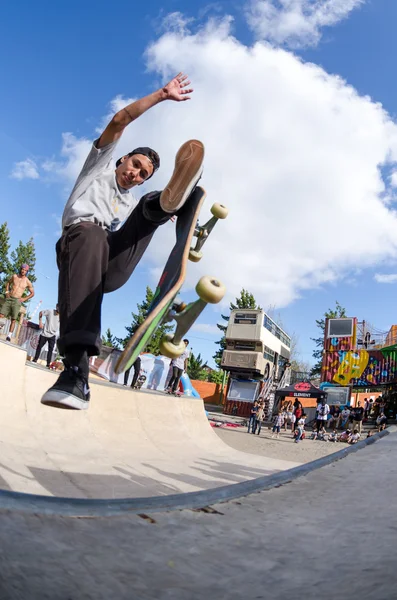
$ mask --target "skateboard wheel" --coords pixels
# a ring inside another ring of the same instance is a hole
[[[196,251],[192,249],[189,252],[189,260],[193,262],[199,262],[201,259],[203,255],[201,251]]]
[[[219,203],[214,203],[211,208],[211,212],[216,218],[221,219],[225,219],[228,215],[229,212],[227,207]]]
[[[208,303],[215,304],[221,301],[225,294],[226,290],[225,286],[218,280],[212,277],[208,276],[203,276],[199,281],[196,286],[196,291],[199,297],[203,300]]]
[[[182,339],[179,344],[174,344],[172,340],[173,340],[173,334],[167,334],[160,339],[159,347],[161,354],[170,358],[177,358],[186,350],[186,346]]]

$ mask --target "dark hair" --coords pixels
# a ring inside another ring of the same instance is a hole
[[[188,345],[189,344],[189,340],[187,339],[182,340]]]
[[[149,159],[153,166],[153,172],[147,179],[147,180],[159,169],[160,165],[160,158],[157,152],[152,149],[148,147],[138,147],[132,151],[127,154],[127,158],[137,154],[141,154],[145,156]],[[117,160],[116,164],[116,168],[120,166],[123,156]]]

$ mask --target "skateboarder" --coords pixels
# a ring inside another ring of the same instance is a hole
[[[5,291],[6,298],[3,303],[2,310],[0,317],[11,318],[11,325],[6,340],[10,342],[21,308],[22,302],[26,302],[34,296],[34,290],[32,284],[26,275],[27,275],[30,266],[26,264],[22,264],[18,274],[14,274],[7,283]],[[29,295],[22,300],[22,296],[27,288],[29,291]]]
[[[135,387],[137,382],[141,367],[141,359],[139,355],[131,367],[124,372],[124,386],[128,386],[128,381],[131,369],[133,368],[134,369],[134,373],[133,378],[131,384],[131,388]]]
[[[46,364],[47,368],[50,368],[54,346],[56,339],[56,335],[59,329],[59,308],[57,304],[56,309],[48,310],[44,310],[39,313],[39,327],[42,332],[39,338],[35,356],[32,362],[37,363],[41,352],[44,346],[48,343],[48,347]],[[43,315],[46,319],[44,327],[42,321]]]
[[[101,135],[94,143],[68,200],[62,218],[62,236],[56,246],[59,282],[60,337],[58,341],[58,350],[64,357],[65,368],[55,384],[42,396],[41,403],[62,408],[88,409],[90,394],[88,383],[88,357],[99,354],[101,345],[101,307],[104,294],[118,289],[129,279],[149,244],[157,228],[171,219],[185,203],[201,177],[204,154],[203,144],[195,139],[183,144],[176,156],[174,172],[168,184],[162,192],[152,192],[143,196],[138,203],[128,191],[148,180],[160,166],[159,155],[149,147],[139,147],[120,158],[113,165],[112,154],[125,128],[149,109],[166,100],[181,101],[188,100],[193,90],[189,88],[190,82],[185,74],[180,73],[161,89],[132,103],[116,113]]]

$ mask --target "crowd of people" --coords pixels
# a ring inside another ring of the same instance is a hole
[[[387,422],[381,397],[376,401],[366,398],[362,407],[360,400],[356,406],[345,405],[341,406],[329,406],[325,399],[320,400],[317,405],[315,419],[307,425],[307,416],[303,409],[302,403],[297,399],[293,402],[288,400],[281,404],[277,412],[273,417],[271,425],[272,437],[278,439],[282,430],[289,431],[296,444],[306,438],[306,431],[309,427],[312,431],[309,439],[329,442],[342,442],[355,445],[360,439],[363,431],[363,423],[371,421],[374,426],[367,432],[367,437],[372,436],[375,432],[383,430],[386,426]],[[265,418],[265,409],[264,402],[255,401],[251,409],[247,432],[259,435]]]

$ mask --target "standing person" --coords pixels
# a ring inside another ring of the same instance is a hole
[[[256,419],[256,414],[258,410],[259,406],[258,405],[258,401],[254,401],[252,408],[251,406],[250,416],[249,420],[247,433],[250,433],[251,427],[254,434],[255,421]]]
[[[298,422],[303,412],[303,407],[301,402],[297,399],[296,399],[293,405],[294,407],[295,422],[294,423],[293,431],[295,431]]]
[[[361,405],[361,401],[358,401],[357,406],[353,408],[352,412],[353,416],[353,429],[357,429],[360,434],[361,434],[362,430],[362,422],[364,415],[364,409]]]
[[[330,412],[330,408],[325,399],[323,399],[318,403],[316,411],[316,424],[317,434],[319,433],[320,429],[325,428],[326,428],[327,421],[329,412]]]
[[[63,355],[65,368],[54,385],[42,396],[41,403],[61,408],[88,409],[90,394],[88,383],[89,357],[100,354],[101,340],[101,311],[103,295],[118,289],[126,283],[141,259],[158,227],[172,219],[185,204],[201,176],[204,157],[204,146],[200,141],[191,140],[183,144],[176,155],[174,171],[170,180],[162,192],[152,192],[143,196],[138,203],[130,193],[131,189],[149,180],[161,165],[158,154],[150,147],[137,147],[113,163],[112,156],[118,142],[127,126],[156,105],[166,101],[182,102],[189,99],[192,91],[187,76],[180,73],[162,88],[145,97],[133,102],[116,113],[101,135],[94,143],[68,200],[62,218],[62,235],[56,246],[59,282],[60,336],[58,343],[59,353]]]
[[[281,428],[281,427],[283,423],[283,418],[281,412],[280,412],[275,416],[274,421],[274,423],[272,431],[272,436],[270,437],[274,438],[275,433],[278,440],[279,437]]]
[[[139,375],[141,367],[141,360],[140,356],[138,356],[133,364],[133,365],[126,370],[124,374],[124,386],[128,386],[128,380],[130,372],[132,368],[134,369],[134,373],[133,378],[131,384],[131,388],[134,388],[137,382]]]
[[[364,420],[367,420],[369,415],[370,403],[368,398],[365,398],[364,403]]]
[[[59,330],[59,316],[58,303],[55,309],[49,310],[44,310],[39,313],[39,329],[43,331],[40,335],[34,358],[32,362],[37,363],[41,352],[46,343],[48,343],[48,347],[46,365],[49,369],[52,361],[52,355],[56,339],[56,336]],[[42,321],[43,315],[46,319],[44,327]]]
[[[257,432],[257,435],[259,435],[262,427],[262,425],[264,418],[264,404],[262,401],[259,405],[255,420],[255,430],[253,430],[253,434]]]
[[[30,266],[25,263],[21,265],[21,266],[18,274],[14,274],[7,283],[5,291],[6,298],[2,306],[0,317],[11,318],[11,322],[9,332],[6,338],[7,341],[10,342],[21,308],[21,304],[28,301],[34,297],[34,288],[27,275]],[[27,288],[29,291],[29,295],[22,299],[22,296]]]
[[[301,440],[305,430],[305,427],[306,415],[303,411],[302,414],[297,424],[297,433],[295,441],[295,443],[297,443]]]
[[[185,344],[185,350],[179,357],[172,359],[171,364],[173,370],[171,378],[165,391],[170,394],[176,392],[178,388],[179,382],[183,372],[187,370],[188,362],[190,353],[187,347],[189,343],[189,340],[185,339],[183,341]]]

